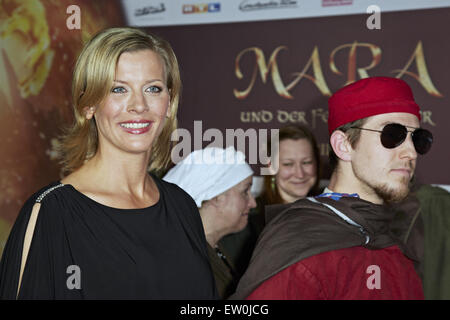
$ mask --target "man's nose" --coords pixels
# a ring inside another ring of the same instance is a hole
[[[409,160],[416,160],[417,158],[417,152],[416,150],[413,142],[411,133],[408,133],[408,135],[403,143],[400,147],[401,147],[401,150],[400,157],[404,159],[405,158],[407,158]]]

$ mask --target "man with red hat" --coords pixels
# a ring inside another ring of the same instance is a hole
[[[415,103],[411,89],[403,80],[384,77],[374,77],[360,80],[337,91],[329,100],[329,114],[328,125],[331,149],[330,158],[334,171],[329,185],[321,195],[300,200],[291,204],[266,207],[267,224],[259,239],[248,268],[241,280],[232,299],[424,299],[421,281],[415,269],[417,258],[388,228],[395,215],[384,204],[401,201],[408,195],[410,181],[414,173],[418,154],[425,154],[430,149],[433,138],[430,131],[420,128],[419,106]]]

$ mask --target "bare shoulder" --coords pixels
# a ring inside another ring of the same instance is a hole
[[[65,185],[71,185],[77,190],[83,193],[89,193],[93,190],[97,189],[95,186],[95,179],[94,179],[92,174],[91,174],[82,168],[72,173],[71,173],[67,176],[62,179],[61,178],[61,183]]]

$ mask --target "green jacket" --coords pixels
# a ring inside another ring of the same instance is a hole
[[[441,299],[450,300],[450,193],[441,188],[428,185],[423,185],[413,192],[407,200],[396,206],[397,214],[397,218],[392,228],[415,253],[419,257],[420,263],[417,267],[423,281],[424,294],[426,299]]]

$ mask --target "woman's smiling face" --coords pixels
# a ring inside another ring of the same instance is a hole
[[[310,142],[307,139],[303,138],[298,140],[288,139],[280,141],[279,150],[279,169],[275,177],[276,185],[280,195],[284,202],[292,202],[307,196],[307,195],[316,182],[317,178],[317,167],[312,146]]]
[[[115,78],[111,90],[95,110],[93,114],[87,113],[87,117],[94,116],[97,126],[100,151],[111,148],[125,152],[138,153],[145,152],[149,154],[153,143],[158,137],[164,127],[165,119],[169,109],[170,95],[166,83],[166,75],[165,68],[162,58],[152,50],[145,49],[140,51],[126,52],[120,56],[117,64]]]

